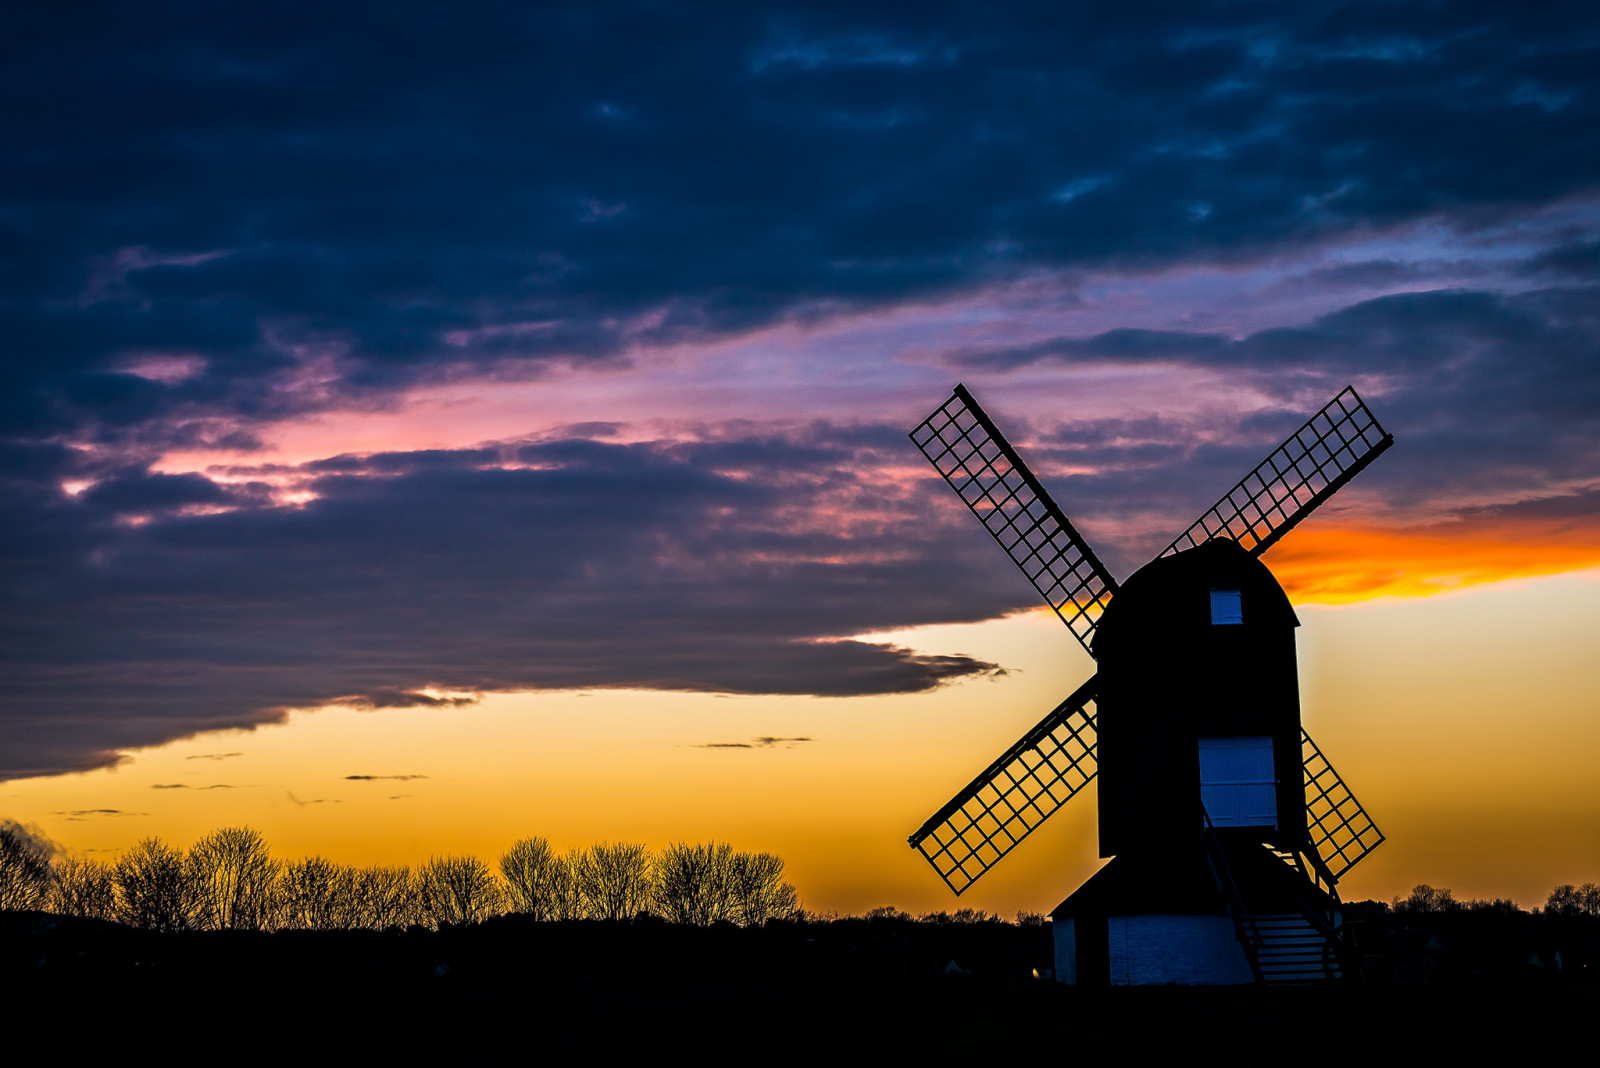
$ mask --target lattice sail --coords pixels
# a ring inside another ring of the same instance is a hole
[[[1087,650],[1099,619],[1116,588],[1116,582],[963,385],[958,385],[952,397],[911,432],[912,440],[990,532]]]
[[[1261,554],[1394,443],[1392,436],[1384,430],[1353,388],[1349,386],[1313,416],[1160,554],[1165,556],[1219,537],[1231,538],[1256,556]]]
[[[1302,729],[1304,780],[1311,847],[1324,864],[1332,879],[1336,880],[1386,839],[1307,733]]]
[[[927,821],[909,840],[958,896],[1097,775],[1095,717],[1090,708],[1099,682],[1096,676],[1079,688]]]

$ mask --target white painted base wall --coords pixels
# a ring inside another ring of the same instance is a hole
[[[1108,918],[1110,981],[1113,985],[1240,985],[1254,982],[1254,975],[1228,915],[1145,915]]]

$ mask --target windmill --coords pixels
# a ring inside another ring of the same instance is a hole
[[[963,385],[912,432],[910,437],[1097,661],[1097,671],[938,811],[909,840],[958,896],[1098,775],[1100,856],[1113,858],[1052,912],[1058,980],[1077,983],[1277,983],[1331,980],[1345,968],[1337,881],[1384,838],[1300,723],[1293,608],[1260,556],[1394,443],[1352,387],[1340,392],[1147,565],[1119,584]]]

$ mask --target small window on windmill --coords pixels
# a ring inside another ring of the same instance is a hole
[[[1238,625],[1243,623],[1241,590],[1237,589],[1211,589],[1210,597],[1211,621],[1213,625]]]
[[[1276,780],[1274,771],[1272,739],[1267,736],[1199,738],[1199,758],[1202,802],[1213,825],[1217,827],[1261,827],[1276,828]]]

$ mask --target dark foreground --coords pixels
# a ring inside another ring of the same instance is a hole
[[[1074,989],[1031,976],[1049,964],[1049,928],[1003,924],[939,925],[857,920],[775,924],[752,930],[677,928],[660,922],[529,924],[512,917],[445,931],[148,934],[115,927],[10,916],[0,926],[0,974],[12,1033],[36,1034],[61,1052],[314,1058],[502,1053],[528,1060],[644,1055],[663,1063],[788,1061],[822,1056],[911,1055],[939,1064],[1007,1055],[1175,1054],[1205,1062],[1312,1056],[1319,1060],[1402,1055],[1477,1060],[1537,1056],[1587,1040],[1600,1016],[1600,987],[1583,960],[1566,962],[1560,972],[1517,950],[1471,963],[1435,932],[1389,950],[1399,961],[1371,954],[1368,981],[1323,989]]]

